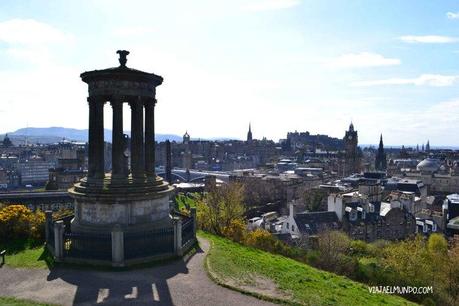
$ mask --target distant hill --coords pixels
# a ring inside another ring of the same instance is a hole
[[[14,143],[19,144],[24,143],[26,138],[29,143],[56,143],[64,138],[69,140],[86,142],[88,138],[88,129],[78,129],[58,127],[40,128],[29,127],[19,129],[13,132],[8,132],[7,134]],[[156,139],[159,143],[168,139],[171,141],[182,141],[182,137],[174,134],[156,134]],[[105,141],[111,142],[112,131],[108,129],[104,129],[104,133]],[[130,135],[130,131],[125,131],[126,134]],[[0,139],[3,139],[4,134],[0,135]]]

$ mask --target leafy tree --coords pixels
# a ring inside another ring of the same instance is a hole
[[[223,229],[230,226],[233,220],[243,220],[245,211],[244,200],[244,189],[242,185],[237,183],[232,183],[230,184],[216,187],[212,187],[208,193],[204,195],[203,199],[196,202],[197,206],[197,217],[199,226],[204,230],[209,231],[218,235],[223,235]]]
[[[346,255],[350,247],[350,240],[348,236],[344,233],[339,231],[327,231],[319,234],[318,245],[319,258],[318,261],[318,266],[326,270],[336,272],[341,265],[347,260]]]

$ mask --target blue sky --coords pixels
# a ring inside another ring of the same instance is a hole
[[[421,144],[429,140],[432,145],[458,145],[459,111],[459,3],[455,1],[352,1],[260,0],[206,1],[1,1],[0,6],[0,100],[1,132],[11,131],[24,126],[59,126],[79,128],[87,128],[87,89],[78,76],[83,71],[117,66],[116,49],[129,49],[128,66],[162,75],[166,81],[158,90],[156,130],[160,133],[183,134],[187,129],[192,137],[245,137],[249,120],[252,124],[254,137],[283,138],[288,131],[296,130],[342,137],[351,120],[359,132],[360,143],[377,143],[381,132],[387,145]],[[107,105],[105,125],[109,128],[111,114]]]

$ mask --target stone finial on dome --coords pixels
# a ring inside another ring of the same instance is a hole
[[[127,54],[128,56],[130,52],[126,50],[119,50],[115,53],[119,54],[119,59],[120,67],[126,67],[127,59]]]

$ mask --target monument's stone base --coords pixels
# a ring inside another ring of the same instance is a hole
[[[112,203],[114,204],[80,202],[80,200],[75,200],[75,217],[72,223],[72,232],[98,232],[102,231],[106,232],[110,232],[115,225],[119,225],[124,232],[139,230],[143,231],[158,228],[173,227],[169,215],[170,211],[169,202],[169,196],[167,195],[161,198],[137,201],[132,201],[126,204]]]
[[[172,223],[169,217],[170,210],[169,201],[170,195],[173,189],[158,176],[153,180],[148,180],[140,181],[130,178],[123,180],[112,180],[109,176],[103,180],[92,180],[83,179],[69,190],[70,195],[75,199],[75,217],[72,223],[72,232],[111,232],[114,226],[120,226],[124,232],[130,232],[150,230],[157,228],[163,228],[172,227]]]

